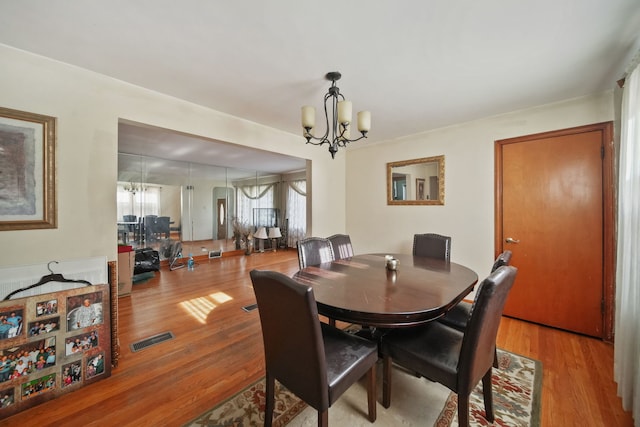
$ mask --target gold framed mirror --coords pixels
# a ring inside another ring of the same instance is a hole
[[[387,163],[387,205],[444,205],[444,155]]]

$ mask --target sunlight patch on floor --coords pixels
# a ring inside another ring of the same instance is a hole
[[[218,292],[207,296],[196,298],[179,303],[180,307],[202,324],[206,324],[207,317],[212,310],[218,306],[234,299],[224,292]]]

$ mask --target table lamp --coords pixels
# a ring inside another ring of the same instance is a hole
[[[273,240],[272,245],[273,251],[276,251],[277,245],[277,239],[281,238],[282,236],[279,227],[270,227],[269,230],[268,237]]]
[[[267,234],[265,227],[259,227],[257,231],[254,235],[253,237],[257,239],[260,239],[259,248],[259,252],[264,252],[264,239],[268,239],[269,237]]]

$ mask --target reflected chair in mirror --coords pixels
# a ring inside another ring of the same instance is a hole
[[[442,317],[436,320],[446,325],[461,331],[465,330],[471,314],[472,304],[465,301],[461,301],[450,310]],[[508,250],[506,250],[497,257],[492,267],[491,272],[493,272],[502,266],[509,265],[511,260],[512,252]],[[497,368],[497,363],[493,366]]]
[[[156,234],[155,236],[157,215],[145,215],[144,220],[144,236],[146,243],[150,242],[155,241]]]
[[[413,244],[413,255],[416,256],[428,257],[442,259],[448,261],[450,260],[451,242],[451,237],[433,233],[427,233],[423,234],[415,234]]]
[[[170,217],[166,216],[157,216],[154,231],[156,238],[160,238],[169,239],[170,237]]]
[[[433,381],[441,384],[458,394],[458,420],[461,427],[469,426],[469,395],[481,379],[482,381],[486,420],[493,423],[494,419],[491,382],[496,338],[506,299],[516,277],[517,269],[510,266],[502,266],[492,273],[479,285],[471,316],[464,332],[449,327],[440,322],[430,322],[422,326],[391,331],[381,338],[380,350],[383,360],[383,405],[386,409],[390,406],[392,385],[391,380],[392,362]]]
[[[136,242],[139,238],[138,236],[139,232],[139,228],[138,219],[136,215],[123,215],[123,221],[129,223],[136,223],[134,224],[129,224],[125,225],[126,229],[129,233],[133,233],[134,239]]]
[[[266,371],[266,393],[265,426],[271,426],[275,402],[274,396],[276,380],[306,403],[318,411],[318,426],[328,426],[328,410],[347,389],[366,375],[369,421],[374,422],[376,418],[376,376],[375,369],[378,356],[377,344],[318,321],[317,307],[312,288],[298,283],[280,272],[252,270],[250,274],[257,302],[263,337]]]
[[[298,241],[297,245],[299,266],[302,269],[308,266],[321,264],[327,262],[335,261],[335,258],[330,241],[326,238],[310,237]]]
[[[336,260],[344,259],[353,257],[354,254],[350,238],[350,236],[345,234],[335,234],[327,238],[330,242],[334,256]]]

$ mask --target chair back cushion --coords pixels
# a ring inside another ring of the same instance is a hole
[[[315,299],[312,288],[298,283],[280,272],[252,270],[250,274],[257,302],[262,329],[265,354],[266,371],[303,400],[314,407],[329,408],[328,386],[324,345]]]
[[[336,234],[327,238],[330,242],[334,256],[336,260],[350,258],[354,255],[352,246],[350,236],[345,234]]]
[[[471,310],[471,314],[464,335],[458,363],[459,374],[458,379],[458,390],[471,390],[493,365],[496,338],[506,299],[516,277],[517,268],[509,266],[502,266],[492,273],[480,284]]]
[[[413,255],[448,260],[450,260],[451,242],[451,237],[432,233],[427,233],[423,234],[414,234],[413,251]]]
[[[300,269],[304,268],[311,265],[318,265],[322,263],[333,261],[335,259],[331,244],[327,238],[310,237],[305,239],[298,241],[297,248],[298,246],[298,257]]]
[[[510,265],[510,261],[511,259],[512,253],[510,250],[506,250],[497,257],[492,267],[491,272],[495,271],[498,268],[505,265]]]

